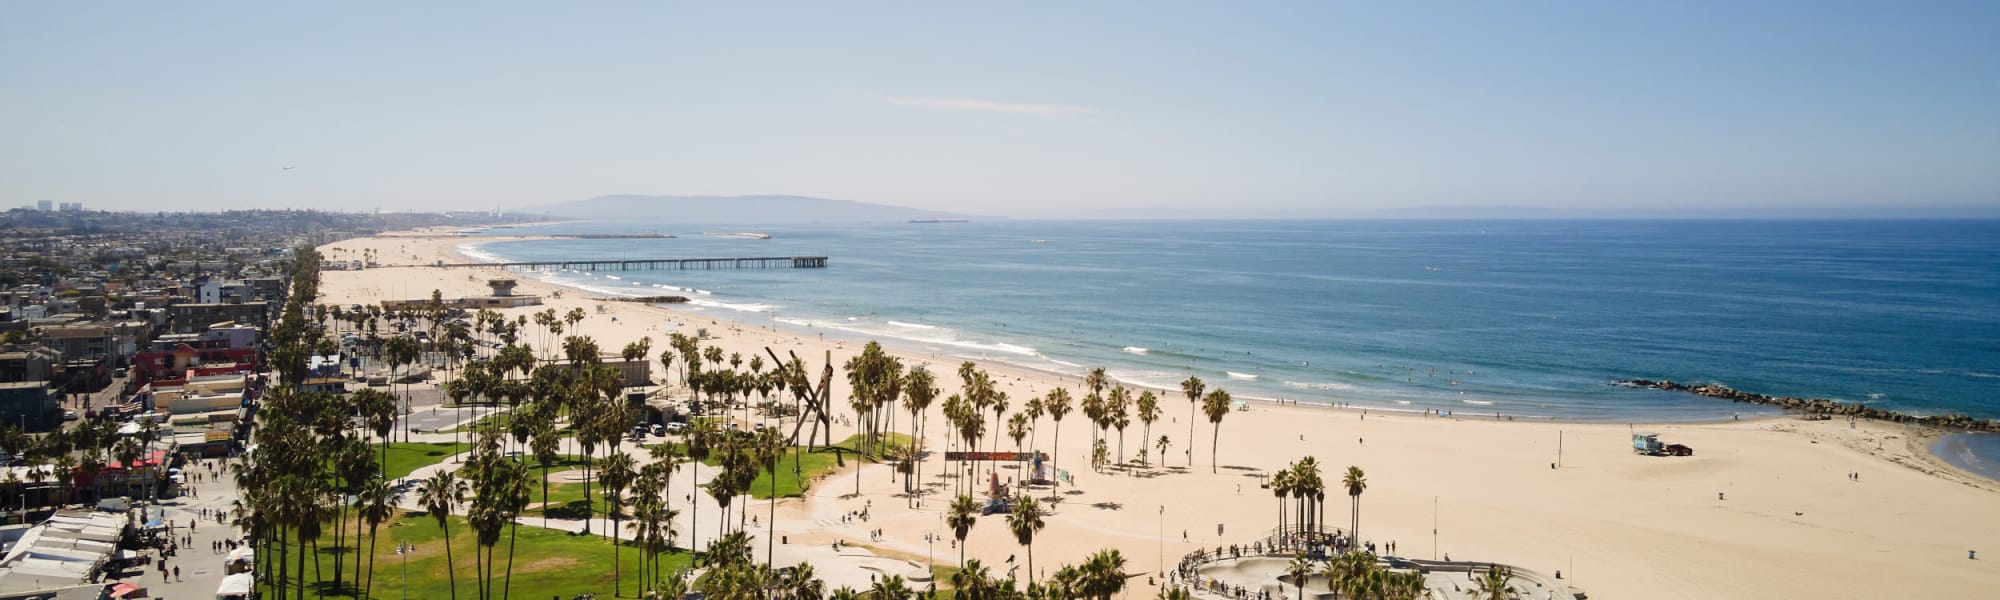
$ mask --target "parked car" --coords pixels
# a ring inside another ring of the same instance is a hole
[[[687,424],[683,422],[673,422],[666,424],[665,431],[669,433],[680,433],[686,430]]]
[[[78,413],[74,410],[65,410],[63,416],[63,421],[74,421],[79,419]]]

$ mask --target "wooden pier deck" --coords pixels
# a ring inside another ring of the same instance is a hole
[[[825,268],[829,258],[825,256],[788,256],[782,257],[652,259],[616,260],[583,260],[477,263],[440,263],[431,266],[450,268],[494,267],[507,269],[597,271],[668,270],[698,270],[760,268]]]

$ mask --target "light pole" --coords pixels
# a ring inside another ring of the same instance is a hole
[[[1434,496],[1434,510],[1433,537],[1434,535],[1433,551],[1434,555],[1432,560],[1437,560],[1438,556],[1438,537],[1437,516],[1438,496]]]
[[[934,554],[934,544],[938,536],[933,532],[927,532],[924,537],[929,549],[929,563],[926,568],[934,568],[935,563]]]
[[[1161,505],[1158,510],[1159,520],[1159,528],[1157,532],[1158,553],[1159,559],[1158,572],[1163,582],[1166,578],[1164,571],[1164,505]]]

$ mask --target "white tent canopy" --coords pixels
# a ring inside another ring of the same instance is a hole
[[[249,573],[238,573],[224,578],[218,588],[216,594],[218,598],[224,598],[232,596],[248,597],[255,583],[254,576]]]

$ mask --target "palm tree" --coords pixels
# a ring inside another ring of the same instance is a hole
[[[915,594],[908,589],[905,580],[899,575],[889,575],[889,576],[877,579],[869,593],[871,600],[910,600]]]
[[[1033,549],[1033,539],[1045,526],[1043,511],[1035,499],[1024,495],[1017,500],[1006,522],[1019,543],[1027,548],[1027,563],[1031,584],[1034,580]]]
[[[367,597],[372,587],[374,559],[379,526],[394,515],[396,505],[400,503],[401,494],[384,479],[374,479],[367,483],[355,501],[358,516],[369,528],[369,544],[367,574],[367,582],[360,597]]]
[[[965,541],[970,531],[976,523],[979,515],[980,507],[970,495],[960,494],[951,504],[946,521],[947,526],[951,528],[957,540],[960,551],[959,567],[963,568],[965,564]]]
[[[1108,600],[1124,590],[1128,577],[1125,571],[1125,560],[1117,549],[1106,549],[1091,555],[1080,570],[1080,584],[1084,596],[1104,600]]]
[[[1160,460],[1160,464],[1164,465],[1164,457],[1171,443],[1170,437],[1162,434],[1155,443],[1158,449],[1157,455]]]
[[[1205,385],[1199,377],[1192,375],[1181,383],[1181,389],[1190,402],[1191,411],[1188,456],[1188,465],[1192,467],[1192,457],[1195,419],[1194,415],[1197,411],[1197,403],[1203,396],[1205,389]]]
[[[766,537],[767,545],[767,565],[775,567],[775,507],[778,502],[777,491],[779,460],[784,454],[788,446],[775,427],[768,427],[757,434],[754,441],[753,452],[757,467],[765,472],[769,480],[769,512],[766,523],[768,528]]]
[[[1071,412],[1070,394],[1065,388],[1054,388],[1046,395],[1045,408],[1055,425],[1054,442],[1054,450],[1051,455],[1052,465],[1050,480],[1059,481],[1059,476],[1055,474],[1054,464],[1059,464],[1061,423],[1065,416]],[[1054,497],[1054,486],[1051,486],[1051,497]]]
[[[1022,443],[1028,434],[1030,420],[1027,414],[1021,412],[1017,412],[1009,418],[1007,431],[1008,435],[1017,446],[1017,466],[1020,461],[1018,456],[1022,455]]]
[[[1211,448],[1212,473],[1219,472],[1216,463],[1216,457],[1219,446],[1219,435],[1220,423],[1230,410],[1231,398],[1226,390],[1217,389],[1207,394],[1203,400],[1202,411],[1214,427]]]
[[[1329,587],[1338,595],[1352,592],[1357,586],[1357,582],[1364,580],[1375,568],[1373,556],[1365,552],[1350,551],[1333,557],[1325,567],[1323,573],[1327,576]]]
[[[1318,516],[1323,516],[1324,506],[1325,483],[1316,457],[1306,456],[1292,466],[1299,486],[1298,495],[1302,502],[1300,509],[1300,519],[1301,529],[1316,532],[1322,529],[1322,518],[1317,518],[1313,512],[1306,507],[1307,502],[1319,508]]]
[[[1129,409],[1131,405],[1131,394],[1122,384],[1112,390],[1110,398],[1105,409],[1107,423],[1118,430],[1119,438],[1116,456],[1117,463],[1122,464],[1126,461],[1123,451],[1123,436],[1125,429],[1130,423]]]
[[[1351,519],[1351,533],[1355,544],[1359,544],[1361,540],[1358,530],[1359,499],[1364,492],[1367,486],[1364,473],[1358,466],[1350,466],[1345,473],[1342,482],[1352,500]]]
[[[1290,467],[1276,472],[1270,478],[1268,484],[1270,490],[1279,502],[1278,516],[1279,514],[1278,528],[1282,535],[1285,525],[1285,508],[1284,499],[1293,493],[1295,485],[1295,473]]]
[[[621,569],[617,567],[620,563],[618,559],[619,537],[619,529],[616,523],[621,513],[623,492],[637,476],[635,469],[635,462],[629,454],[614,451],[603,460],[599,475],[601,484],[607,501],[607,528],[611,531],[613,539],[614,559],[612,563],[614,575],[613,597],[616,597],[620,591]]]
[[[1150,432],[1150,427],[1161,415],[1157,396],[1152,390],[1145,390],[1138,396],[1137,407],[1138,416],[1143,425],[1142,446],[1146,445],[1145,441],[1151,439]],[[1147,460],[1149,464],[1153,461]]]
[[[954,599],[975,600],[993,600],[996,596],[996,585],[988,568],[979,559],[971,559],[965,566],[951,575],[952,591]]]
[[[1303,553],[1297,553],[1286,569],[1286,573],[1292,580],[1296,587],[1299,598],[1304,599],[1303,587],[1307,580],[1316,570],[1316,564]]]
[[[450,578],[451,597],[456,599],[456,571],[451,549],[449,523],[451,512],[463,502],[468,486],[450,471],[438,469],[424,482],[419,494],[419,501],[433,518],[443,532],[447,556],[447,571]]]
[[[1510,600],[1519,597],[1517,592],[1511,586],[1513,575],[1511,568],[1498,565],[1490,565],[1487,570],[1482,573],[1472,581],[1473,587],[1473,597],[1479,600]]]
[[[921,364],[910,369],[905,376],[902,390],[904,398],[904,406],[911,415],[912,439],[911,459],[914,460],[915,482],[913,486],[911,478],[905,477],[905,488],[920,500],[923,492],[921,468],[922,464],[921,442],[924,438],[920,426],[920,419],[927,422],[927,410],[940,391],[935,384],[934,376]]]
[[[690,477],[698,481],[698,473],[700,464],[707,460],[711,454],[715,440],[719,436],[711,419],[698,419],[693,421],[686,436],[686,454],[689,460]],[[698,538],[699,534],[698,520],[699,516],[699,502],[691,502],[690,535],[694,536],[694,550],[699,550]]]

